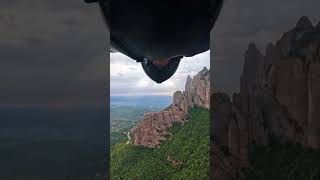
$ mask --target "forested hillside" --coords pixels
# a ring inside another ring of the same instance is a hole
[[[251,150],[251,163],[252,165],[247,172],[247,176],[244,180],[257,180],[255,179],[264,180],[276,179],[287,180],[320,180],[320,150],[315,150],[310,148],[306,148],[299,145],[287,144],[285,145],[281,144],[275,140],[273,140],[269,147],[256,147]]]
[[[142,179],[146,180],[151,179],[190,179],[194,180],[201,179],[209,179],[209,123],[209,110],[201,108],[193,108],[189,110],[188,121],[184,125],[174,124],[169,130],[170,138],[163,142],[159,148],[150,148],[129,144],[122,143],[111,147],[111,179],[115,180],[120,179]]]

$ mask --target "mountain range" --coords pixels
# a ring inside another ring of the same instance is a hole
[[[245,54],[245,62],[241,78],[241,85],[240,92],[233,94],[232,99],[224,92],[214,92],[211,98],[212,116],[211,136],[212,152],[212,168],[214,179],[221,180],[237,179],[255,174],[254,179],[320,179],[320,164],[316,162],[319,158],[320,137],[320,23],[314,26],[308,18],[303,15],[299,20],[294,28],[285,33],[275,44],[269,43],[264,56],[253,43],[249,44],[248,48]],[[310,165],[308,170],[303,171],[307,158]],[[263,157],[265,165],[261,166],[253,166],[261,161]],[[274,159],[275,154],[286,153]],[[253,154],[260,152],[259,157]],[[314,158],[309,158],[311,153]],[[292,160],[287,161],[290,156]],[[251,173],[246,173],[245,169]]]

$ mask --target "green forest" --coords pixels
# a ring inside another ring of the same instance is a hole
[[[119,143],[125,142],[128,140],[127,135],[127,134],[143,117],[144,113],[149,112],[159,111],[161,109],[159,108],[148,108],[144,107],[124,106],[120,106],[118,107],[111,107],[110,111],[111,123],[110,141],[110,145],[112,146]]]
[[[251,158],[251,168],[247,170],[245,180],[271,180],[269,179],[278,180],[278,179],[285,180],[320,180],[320,150],[316,150],[309,148],[302,147],[301,145],[287,144],[282,144],[278,142],[274,139],[269,147],[256,147],[252,148],[250,154]]]
[[[142,179],[146,180],[163,179],[171,179],[198,180],[209,179],[209,135],[209,111],[201,108],[194,108],[189,111],[188,122],[183,125],[175,124],[168,130],[172,135],[170,138],[163,142],[159,148],[148,148],[141,146],[137,146],[130,144],[120,143],[111,147],[111,179],[115,180],[120,179]]]

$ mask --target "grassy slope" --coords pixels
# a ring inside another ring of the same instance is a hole
[[[193,108],[189,113],[190,117],[188,122],[183,126],[176,124],[169,130],[172,134],[172,138],[162,143],[161,148],[146,148],[141,146],[127,145],[123,143],[113,146],[111,150],[111,177],[113,180],[120,179],[142,179],[146,180],[151,179],[190,179],[194,180],[201,179],[208,179],[209,173],[209,112],[210,111],[198,108]],[[169,156],[179,164],[176,165],[172,165],[174,164],[166,159]]]

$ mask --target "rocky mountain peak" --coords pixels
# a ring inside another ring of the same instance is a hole
[[[202,70],[202,71],[207,72],[208,72],[210,71],[206,68],[208,67],[204,67]]]
[[[240,89],[244,92],[249,92],[257,88],[257,80],[260,75],[259,73],[260,73],[261,64],[263,60],[263,56],[254,43],[250,43],[247,50],[245,54],[245,61],[244,65],[243,70],[240,81]]]
[[[319,21],[316,27],[316,29],[319,29],[320,31],[320,21]]]
[[[212,131],[215,145],[213,150],[215,154],[213,161],[219,172],[222,166],[221,172],[215,173],[233,179],[238,179],[235,174],[241,174],[241,169],[249,164],[249,148],[254,145],[263,146],[270,144],[269,136],[275,138],[281,143],[286,143],[299,144],[304,147],[308,147],[316,149],[320,149],[320,121],[319,117],[320,105],[320,31],[313,28],[310,20],[306,17],[301,17],[296,28],[285,33],[279,41],[274,45],[268,45],[265,56],[261,55],[254,44],[250,44],[246,53],[241,82],[240,92],[233,96],[233,100],[229,100],[226,94],[216,93],[212,96],[213,102],[213,123]]]
[[[254,42],[250,42],[248,46],[248,49],[252,48],[255,49],[257,48],[255,43]]]
[[[273,51],[275,47],[275,45],[271,42],[267,44],[266,49],[266,54],[271,54]]]
[[[281,50],[280,51],[282,57],[280,58],[284,58],[289,57],[293,55],[300,57],[304,57],[304,59],[308,59],[308,61],[315,58],[306,55],[311,53],[307,51],[315,51],[314,46],[315,46],[314,42],[319,40],[319,34],[318,36],[319,31],[314,27],[309,19],[305,16],[304,16],[299,19],[299,20],[296,26],[296,27],[285,33],[277,43],[277,48]]]
[[[187,78],[185,88],[186,91],[190,91],[192,87],[192,79],[190,75],[188,75]]]
[[[260,51],[257,47],[255,43],[250,43],[248,46],[248,48],[246,52],[246,57],[244,58],[249,59],[253,59],[251,60],[258,58],[256,57],[261,57],[262,55]]]
[[[209,80],[210,72],[205,66],[199,73],[192,78],[189,76],[187,77],[185,87],[185,91],[176,91],[173,95],[173,101],[171,105],[159,112],[147,113],[145,114],[143,119],[132,131],[132,143],[136,145],[142,145],[148,147],[157,147],[161,145],[161,141],[165,140],[169,134],[168,135],[167,129],[169,128],[176,122],[183,124],[188,120],[186,119],[189,108],[197,106],[198,107],[209,108],[210,96],[210,82]]]
[[[196,80],[208,78],[209,76],[208,77],[209,71],[205,66],[194,78],[195,79],[194,82]]]
[[[302,16],[298,21],[296,25],[296,28],[300,29],[304,29],[313,28],[313,25],[309,18],[306,16]]]
[[[305,146],[310,146],[316,148],[320,147],[320,132],[313,134],[311,129],[320,129],[320,121],[316,120],[315,108],[320,110],[320,106],[317,105],[320,96],[319,89],[320,79],[318,75],[320,71],[320,67],[319,63],[320,59],[319,51],[320,47],[320,31],[315,30],[307,17],[303,16],[298,20],[297,27],[305,30],[292,30],[286,33],[276,45],[268,45],[265,57],[257,53],[256,47],[250,44],[245,59],[244,69],[241,78],[240,103],[244,114],[250,114],[255,117],[255,123],[266,123],[269,128],[268,132],[278,137],[284,141],[301,144]],[[262,138],[259,140],[253,138],[258,143],[264,144],[266,139]],[[263,133],[255,136],[265,137],[267,135]],[[276,53],[277,48],[281,50],[281,53]],[[256,129],[260,128],[263,129],[266,127],[257,126]]]

